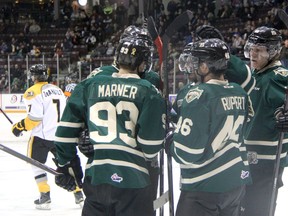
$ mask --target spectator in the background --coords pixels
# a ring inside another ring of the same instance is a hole
[[[29,27],[29,33],[32,34],[38,34],[40,32],[41,28],[39,24],[38,25],[34,19]]]
[[[224,18],[229,18],[232,12],[231,9],[228,4],[223,4],[225,5],[221,5],[221,7],[218,11],[217,17],[218,15],[218,17],[223,19]]]
[[[170,0],[167,5],[167,8],[169,20],[173,20],[175,17],[175,15],[177,11],[177,2],[174,0]]]
[[[34,45],[33,45],[32,49],[30,51],[30,56],[33,57],[39,57],[41,53],[41,52],[38,46]]]
[[[5,4],[2,8],[1,10],[2,16],[2,20],[4,24],[10,24],[11,22],[11,8],[7,5],[9,4]]]
[[[125,6],[123,1],[122,0],[118,6],[117,5],[116,12],[116,21],[118,22],[119,26],[124,26],[126,23],[126,18],[127,8]]]
[[[4,75],[2,76],[1,74],[0,79],[0,91],[1,93],[5,93],[7,90],[8,85],[8,81]]]
[[[111,15],[114,11],[112,6],[109,1],[110,0],[105,0],[105,4],[103,8],[103,11],[104,15]]]
[[[20,81],[16,78],[15,78],[13,83],[11,85],[11,93],[20,93],[20,90],[21,92],[19,85],[20,87]]]
[[[8,45],[6,41],[2,40],[0,43],[1,43],[0,48],[1,55],[2,54],[7,54],[7,53],[9,49]]]
[[[106,52],[106,56],[113,56],[114,54],[115,49],[113,44],[110,42],[109,41],[108,46]]]
[[[18,64],[15,64],[13,69],[12,67],[10,70],[10,79],[11,85],[14,81],[14,79],[20,79],[20,77],[21,77],[23,73]]]
[[[56,47],[56,50],[55,50],[53,58],[55,58],[59,57],[59,58],[63,57],[63,52],[62,47]]]
[[[66,52],[70,52],[72,49],[73,48],[73,44],[70,39],[65,38],[63,42],[63,51]]]
[[[12,13],[13,20],[15,24],[18,24],[19,14],[19,9],[18,4],[13,3],[11,10],[11,15]]]
[[[132,25],[137,16],[137,6],[138,6],[136,1],[134,0],[130,0],[130,1],[127,13],[128,13],[128,25]]]
[[[86,43],[88,47],[88,51],[94,50],[92,49],[95,48],[96,42],[97,40],[95,36],[90,32],[88,37],[86,38],[85,43]]]

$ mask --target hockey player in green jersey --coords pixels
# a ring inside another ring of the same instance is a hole
[[[197,80],[199,84],[192,86],[185,96],[181,108],[180,114],[171,144],[165,146],[167,152],[180,164],[181,172],[181,192],[176,211],[176,216],[238,216],[240,213],[240,203],[245,191],[245,185],[251,183],[246,151],[243,141],[242,131],[245,125],[248,114],[248,95],[237,83],[230,83],[224,79],[224,74],[226,70],[230,54],[227,44],[219,39],[204,39],[191,44],[190,48],[190,59],[187,58],[187,63],[186,67],[196,74]]]
[[[73,190],[76,186],[74,178],[80,187],[82,183],[82,171],[76,148],[79,133],[85,124],[88,128],[90,136],[90,141],[93,145],[94,151],[93,157],[89,157],[86,165],[83,189],[86,196],[83,207],[82,216],[99,215],[125,215],[130,216],[134,215],[147,216],[153,215],[153,205],[148,188],[150,181],[146,160],[155,157],[161,149],[165,133],[165,102],[156,88],[149,82],[139,78],[138,73],[150,67],[151,48],[140,38],[128,38],[119,43],[117,50],[116,60],[120,71],[109,76],[98,75],[80,82],[69,99],[56,132],[56,146],[59,166],[57,170],[65,174],[61,176],[56,176],[56,184],[68,190]],[[69,173],[68,168],[73,170],[73,177]]]
[[[159,173],[160,173],[158,159],[158,155],[151,159],[147,160],[147,165],[151,181],[151,199],[154,200],[157,198]],[[121,36],[120,41],[128,37],[139,38],[147,42],[147,43],[151,48],[151,53],[153,50],[153,43],[151,38],[147,30],[142,28],[131,25],[126,28]],[[80,151],[84,154],[88,156],[94,153],[93,146],[89,140],[89,133],[87,133],[87,130],[84,130],[79,138],[78,146]],[[139,75],[141,79],[145,79],[151,83],[160,91],[160,78],[159,74],[153,71],[149,67],[144,71],[139,71]],[[94,69],[91,73],[88,78],[99,75],[103,75],[112,76],[113,73],[117,73],[119,71],[119,67],[114,59],[113,64],[108,66],[104,66]],[[156,211],[153,213],[156,214]]]
[[[263,26],[256,29],[249,36],[244,48],[245,57],[250,59],[250,63],[253,70],[253,75],[256,80],[256,85],[250,94],[251,99],[255,113],[254,118],[248,123],[244,141],[246,145],[250,159],[250,165],[253,184],[247,187],[247,192],[245,198],[245,206],[244,216],[254,216],[256,215],[268,216],[273,182],[274,179],[272,178],[276,155],[276,149],[279,137],[279,133],[275,128],[275,122],[274,113],[277,108],[282,106],[285,96],[285,89],[288,84],[288,70],[282,66],[279,60],[280,53],[282,46],[282,38],[280,32],[276,29]],[[277,189],[283,185],[281,177],[283,172],[287,155],[288,134],[286,133],[284,137],[281,158],[281,162],[279,172]]]
[[[234,82],[240,85],[248,94],[251,92],[255,85],[255,79],[252,75],[250,68],[238,57],[234,55],[230,55],[230,58],[228,62],[228,66],[226,71],[225,72],[225,79],[226,79],[230,82]],[[203,39],[216,38],[220,39],[224,42],[224,38],[220,31],[214,27],[209,25],[202,25],[197,28],[195,32],[195,36],[196,36],[195,40]],[[194,85],[195,83],[193,79],[193,77],[188,84],[177,94],[176,103],[173,104],[173,108],[177,114],[177,110],[179,114],[179,109],[183,100],[182,94],[183,95],[185,95],[187,91],[189,91],[190,87]],[[180,67],[180,71],[182,71],[185,73],[185,62],[182,70]],[[185,52],[183,52],[184,56],[184,62],[185,60]],[[179,61],[182,61],[180,55]],[[191,45],[187,44],[187,48]]]

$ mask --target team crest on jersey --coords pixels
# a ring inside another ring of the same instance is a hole
[[[123,178],[117,175],[119,174],[115,173],[111,176],[112,181],[119,183],[124,180],[123,179]]]
[[[197,87],[198,88],[192,89],[186,94],[185,98],[187,102],[188,103],[189,103],[196,99],[199,99],[203,92],[203,90],[202,90]]]
[[[101,68],[97,68],[93,70],[87,77],[88,78],[94,77],[94,76],[103,71]]]
[[[278,68],[274,70],[273,70],[276,76],[277,74],[278,76],[278,74],[284,77],[287,77],[288,75],[288,70],[284,68],[279,68],[281,67]]]
[[[34,96],[34,92],[32,91],[28,92],[27,93],[27,97],[33,97]]]

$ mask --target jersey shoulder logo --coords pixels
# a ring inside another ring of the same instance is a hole
[[[198,87],[190,90],[188,90],[190,91],[186,94],[185,99],[187,102],[188,103],[192,102],[193,100],[198,99],[200,98],[204,90],[200,89]]]
[[[35,96],[34,95],[34,91],[31,91],[27,92],[26,98],[27,96],[27,98]]]
[[[94,77],[96,75],[102,72],[103,71],[100,67],[95,69],[86,77],[89,78]]]
[[[274,75],[280,75],[284,77],[287,77],[288,75],[288,70],[284,68],[278,67],[280,68],[278,68],[272,71],[276,74]]]

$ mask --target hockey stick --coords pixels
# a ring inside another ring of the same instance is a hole
[[[169,106],[169,92],[167,64],[168,52],[168,45],[172,36],[182,27],[189,23],[193,16],[193,13],[188,10],[176,17],[174,21],[168,26],[162,38],[163,45],[163,49],[162,53],[163,53],[162,73],[164,76],[164,87],[163,91],[166,102],[167,109]],[[170,216],[174,216],[174,206],[173,185],[172,160],[171,156],[167,155],[168,183],[169,210]],[[163,207],[164,203],[160,209],[160,216],[164,215]],[[168,114],[167,112],[166,123],[166,127],[169,125],[168,118]],[[161,156],[162,154],[162,159],[163,161],[164,155],[163,149],[160,154],[160,158],[161,160]],[[160,166],[161,166],[161,162],[164,163],[160,160]],[[161,184],[160,186],[160,192],[161,190]],[[163,191],[162,189],[162,193],[163,195]],[[166,132],[168,129],[167,127]],[[165,196],[166,192],[164,195]],[[165,200],[167,199],[162,199]]]
[[[163,49],[163,45],[162,40],[156,28],[156,26],[154,20],[152,16],[150,16],[149,18],[148,16],[147,25],[148,31],[157,49],[158,54],[159,58],[159,67],[160,69],[162,64],[163,58],[163,52],[162,54]],[[160,77],[162,77],[161,70],[159,70],[160,82],[160,87],[159,87],[162,92],[163,90],[163,79]]]
[[[14,123],[12,121],[2,109],[1,107],[0,110],[4,115],[8,121],[12,124]]]
[[[148,25],[148,30],[157,49],[157,50],[159,57],[159,65],[161,68],[163,57],[162,51],[163,47],[163,44],[160,36],[156,28],[154,20],[152,16],[151,15],[148,19],[147,23]]]
[[[286,12],[282,9],[278,9],[277,12],[277,14],[281,21],[285,24],[286,28],[288,28],[288,16]]]
[[[35,160],[24,155],[19,153],[16,151],[5,146],[1,144],[0,145],[0,149],[5,152],[11,154],[11,155],[16,157],[27,162],[28,163],[37,167],[50,173],[54,175],[62,175],[62,173],[60,173],[53,169]]]
[[[277,186],[278,179],[280,164],[282,150],[282,146],[284,137],[284,132],[282,132],[279,134],[279,138],[277,147],[276,152],[276,157],[273,172],[273,185],[271,195],[271,199],[269,209],[269,216],[273,216],[274,214],[275,209],[276,205],[276,201],[277,197],[276,198]],[[288,88],[286,88],[285,97],[284,107],[284,111],[285,113],[288,109]]]

